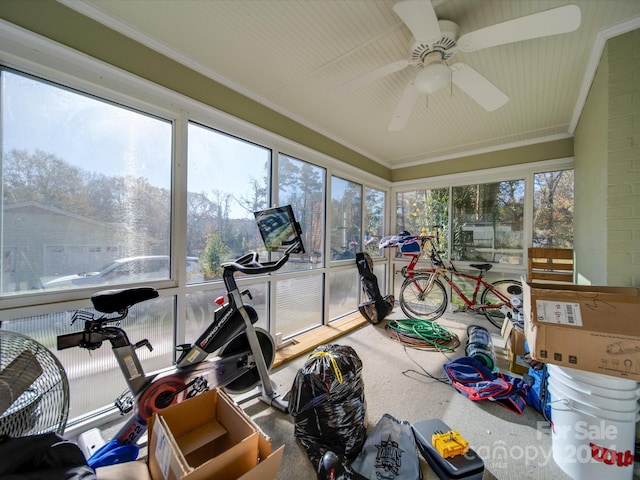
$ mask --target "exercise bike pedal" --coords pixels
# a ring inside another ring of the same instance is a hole
[[[133,395],[130,390],[125,390],[114,402],[115,406],[120,410],[121,416],[127,414],[133,410],[134,403],[134,399]]]

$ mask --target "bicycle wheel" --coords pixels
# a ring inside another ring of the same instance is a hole
[[[512,295],[508,292],[508,288],[514,285],[521,287],[521,282],[518,281],[505,279],[494,282],[483,291],[480,298],[480,303],[483,305],[505,306],[509,309],[511,309],[510,299]],[[491,324],[501,329],[506,313],[503,309],[496,307],[494,308],[482,308],[480,309]],[[503,297],[502,299],[496,292],[499,292]],[[507,299],[506,303],[504,299]]]
[[[435,320],[444,314],[448,301],[448,297],[444,286],[441,281],[437,279],[431,282],[431,275],[427,274],[422,274],[406,279],[403,283],[400,290],[399,301],[402,310],[408,317],[429,320]],[[432,287],[428,290],[430,282]]]

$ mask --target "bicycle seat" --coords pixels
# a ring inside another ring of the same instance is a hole
[[[481,271],[488,271],[492,268],[492,264],[484,263],[486,264],[470,264],[470,267],[477,269]]]
[[[105,313],[111,313],[123,311],[136,304],[159,296],[157,290],[152,287],[137,287],[133,288],[105,290],[97,292],[91,296],[91,300],[95,309],[100,312]]]

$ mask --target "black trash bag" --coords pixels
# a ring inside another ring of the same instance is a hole
[[[30,436],[16,437],[3,436],[0,441],[0,478],[4,480],[93,480],[97,478],[94,469],[88,466],[81,450],[76,444],[66,440],[55,433],[47,433]]]
[[[371,323],[375,325],[381,322],[394,309],[395,299],[393,295],[387,295],[383,296],[380,291],[377,278],[373,271],[373,262],[369,254],[365,252],[358,252],[356,255],[356,262],[361,278],[363,292],[369,300],[358,305],[359,312]]]
[[[361,374],[362,362],[351,346],[331,345],[324,345],[315,349],[303,366],[297,373],[289,394],[289,410],[295,422],[294,435],[305,449],[316,471],[323,456],[328,450],[350,461],[356,458],[361,449],[366,437],[366,403],[364,395],[364,385]]]

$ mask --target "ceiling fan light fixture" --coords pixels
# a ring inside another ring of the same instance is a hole
[[[431,63],[424,67],[417,75],[415,80],[415,84],[417,91],[423,94],[433,94],[449,85],[451,81],[451,68],[443,62],[440,61]]]

